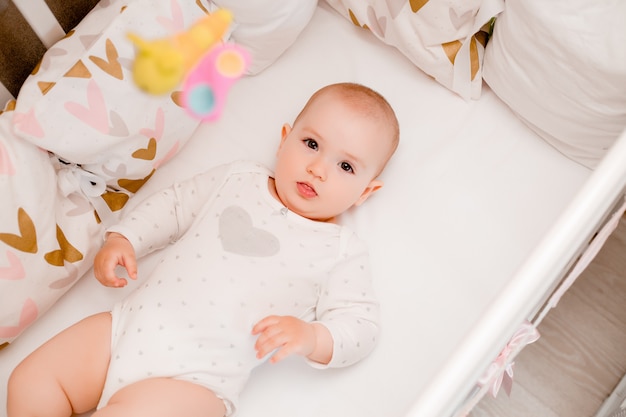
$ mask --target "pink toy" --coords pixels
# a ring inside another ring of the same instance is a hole
[[[243,48],[231,43],[220,43],[212,48],[197,64],[189,73],[183,82],[182,97],[182,104],[191,115],[204,121],[213,121],[219,118],[223,109],[227,93],[234,82],[242,76],[249,63],[249,55]]]
[[[170,37],[154,40],[146,40],[131,32],[128,36],[138,49],[133,67],[133,77],[136,84],[143,90],[152,94],[163,94],[173,90],[182,80],[182,103],[189,114],[204,121],[213,121],[220,117],[228,91],[234,82],[242,76],[249,63],[249,55],[244,49],[233,44],[221,42],[221,38],[233,20],[233,16],[228,10],[220,9],[198,21],[186,31],[174,35]]]

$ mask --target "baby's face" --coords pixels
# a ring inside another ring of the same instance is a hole
[[[331,220],[352,206],[360,204],[383,184],[375,179],[385,163],[390,152],[391,144],[389,127],[379,120],[367,117],[353,109],[335,96],[328,94],[317,99],[297,121],[292,128],[285,124],[281,144],[278,151],[275,175],[276,190],[279,198],[290,210],[302,216],[316,220]]]

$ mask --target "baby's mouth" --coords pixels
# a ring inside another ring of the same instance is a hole
[[[304,197],[307,198],[312,198],[317,196],[317,192],[315,190],[310,184],[302,182],[298,182],[297,185],[298,192]]]

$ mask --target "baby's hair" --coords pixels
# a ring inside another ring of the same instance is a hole
[[[381,94],[370,88],[361,84],[349,82],[341,82],[323,87],[315,92],[309,99],[295,120],[294,125],[316,99],[322,95],[330,92],[335,93],[340,95],[356,108],[371,117],[380,118],[390,127],[390,151],[385,163],[394,154],[399,142],[399,124],[393,108]]]

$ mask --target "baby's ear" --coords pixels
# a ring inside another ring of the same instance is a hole
[[[279,152],[282,146],[292,129],[290,125],[287,123],[285,123],[282,127],[281,134],[281,138],[279,146],[277,150],[277,154]]]
[[[281,135],[281,143],[284,141],[291,131],[292,130],[291,126],[287,123],[286,123],[282,126]]]
[[[379,190],[384,185],[382,181],[375,179],[373,179],[365,189],[359,198],[355,203],[355,207],[360,205],[365,201],[373,194]]]
[[[289,126],[289,123],[285,123],[283,126],[282,130],[280,132],[280,144],[278,145],[278,149],[276,149],[276,156],[281,151],[279,150],[283,147],[283,143],[285,143],[285,138],[286,140],[288,135],[289,137],[289,132],[291,132],[291,126]]]

